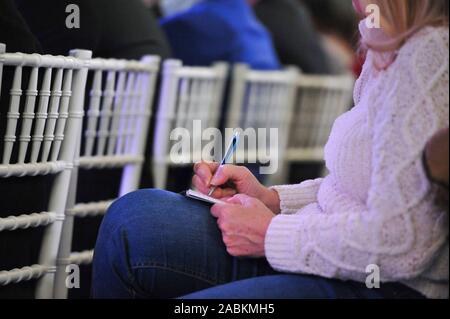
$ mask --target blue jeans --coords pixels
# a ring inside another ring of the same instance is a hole
[[[94,298],[200,298],[205,299],[222,298],[226,299],[241,298],[261,299],[268,298],[276,299],[319,298],[412,298],[422,296],[401,284],[382,284],[380,289],[368,289],[363,283],[347,282],[306,275],[285,274],[274,271],[265,259],[241,258],[234,258],[227,253],[214,217],[210,215],[208,206],[180,195],[158,190],[141,190],[127,195],[115,202],[108,211],[101,226],[94,254],[92,294]]]

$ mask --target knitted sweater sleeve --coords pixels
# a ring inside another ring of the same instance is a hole
[[[308,205],[317,201],[317,195],[318,191],[323,179],[319,178],[314,180],[308,180],[299,184],[295,185],[290,185],[274,186],[270,188],[274,190],[278,193],[280,199],[280,206],[281,214],[293,214],[297,212],[302,208]]]
[[[273,268],[284,272],[314,274],[325,277],[365,282],[366,266],[373,264],[378,265],[382,281],[398,281],[412,279],[426,271],[431,266],[434,257],[445,244],[448,233],[448,215],[433,205],[434,189],[427,180],[421,162],[422,151],[427,141],[439,128],[448,124],[448,85],[449,84],[448,28],[446,33],[435,31],[404,46],[393,67],[396,75],[383,85],[384,91],[376,105],[379,109],[367,111],[373,113],[371,135],[372,160],[369,193],[366,203],[355,200],[350,196],[329,199],[337,203],[332,213],[325,213],[316,201],[291,215],[282,214],[275,217],[269,226],[265,243],[266,257]],[[282,207],[296,207],[287,196],[281,195]]]

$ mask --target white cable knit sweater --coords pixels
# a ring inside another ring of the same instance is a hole
[[[295,185],[274,187],[281,199],[281,214],[275,217],[269,227],[265,242],[266,256],[273,269],[285,272],[313,274],[325,277],[364,282],[367,276],[366,267],[373,263],[380,267],[381,282],[401,282],[430,298],[449,298],[449,231],[448,216],[444,209],[437,207],[434,203],[436,188],[428,182],[421,161],[421,155],[426,143],[436,131],[449,125],[449,29],[426,27],[414,36],[401,48],[395,61],[388,69],[379,72],[373,65],[373,53],[369,52],[368,57],[354,91],[355,108],[337,119],[325,149],[325,160],[330,173],[327,177]]]

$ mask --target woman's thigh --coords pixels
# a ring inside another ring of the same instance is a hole
[[[121,298],[140,297],[169,298],[176,297],[236,280],[275,273],[270,267],[265,259],[237,259],[228,255],[215,220],[209,212],[209,207],[199,202],[188,199],[181,195],[158,190],[141,190],[125,196],[111,206],[101,226],[94,254],[93,297],[117,297]]]

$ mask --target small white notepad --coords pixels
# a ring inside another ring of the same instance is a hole
[[[225,204],[225,202],[215,198],[208,196],[197,191],[195,191],[190,189],[186,191],[186,195],[187,197],[201,201],[212,204]]]

